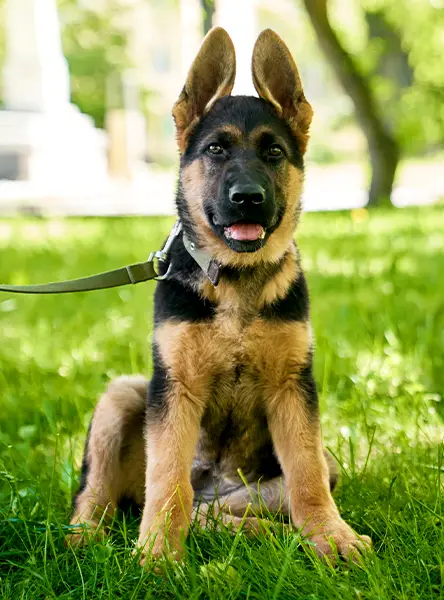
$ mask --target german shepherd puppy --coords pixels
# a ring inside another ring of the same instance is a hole
[[[81,488],[75,498],[72,521],[96,530],[105,512],[110,515],[124,498],[132,498],[143,510],[138,543],[144,563],[149,555],[179,555],[193,514],[204,525],[210,506],[223,522],[257,531],[263,509],[286,516],[315,543],[318,554],[357,555],[372,543],[367,536],[358,536],[341,518],[331,493],[337,475],[323,450],[316,389],[312,373],[313,352],[308,293],[293,235],[300,215],[303,162],[313,110],[304,95],[298,71],[286,45],[272,30],[262,31],[255,45],[252,62],[253,81],[259,97],[230,96],[235,78],[235,53],[231,39],[222,28],[215,28],[207,35],[190,71],[181,94],[173,109],[181,158],[176,207],[184,230],[174,241],[169,252],[170,269],[166,279],[158,283],[155,295],[155,324],[153,344],[154,373],[150,382],[141,376],[121,377],[111,383],[95,409],[85,450]],[[218,282],[195,261],[193,250],[217,266]],[[81,534],[70,534],[70,541],[80,541]],[[187,237],[192,251],[183,244]]]

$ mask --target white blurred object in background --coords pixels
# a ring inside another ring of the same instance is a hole
[[[200,0],[180,0],[180,28],[181,34],[180,38],[181,62],[181,74],[180,89],[177,90],[177,95],[179,94],[184,83],[189,70],[202,42],[202,9]]]
[[[214,25],[223,27],[229,34],[234,43],[236,54],[236,79],[233,94],[257,95],[254,88],[252,80],[251,69],[252,52],[257,36],[257,9],[255,0],[216,0],[215,22]]]
[[[94,127],[90,118],[82,114],[70,101],[69,76],[67,64],[62,51],[59,22],[55,0],[6,0],[6,61],[3,76],[5,109],[0,111],[0,179],[6,179],[30,182],[51,195],[72,186],[80,188],[103,182],[107,176],[106,153],[106,135]]]

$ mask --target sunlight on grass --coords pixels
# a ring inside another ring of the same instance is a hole
[[[336,496],[343,515],[359,532],[372,535],[376,551],[360,565],[344,565],[333,569],[313,559],[295,532],[281,528],[253,539],[224,530],[192,528],[185,561],[178,565],[166,564],[163,578],[150,569],[142,573],[130,552],[137,533],[137,520],[118,518],[110,539],[74,553],[63,546],[63,527],[68,522],[72,492],[76,489],[83,442],[96,399],[110,378],[121,373],[151,372],[152,298],[154,284],[84,294],[44,297],[0,295],[0,587],[1,599],[36,598],[272,598],[349,599],[438,598],[442,592],[444,541],[441,512],[444,366],[444,317],[443,282],[444,212],[439,207],[404,210],[305,215],[297,237],[309,283],[317,348],[315,368],[320,396],[325,443],[339,460],[343,480]],[[77,277],[140,261],[161,244],[173,219],[0,220],[0,282],[29,283]]]

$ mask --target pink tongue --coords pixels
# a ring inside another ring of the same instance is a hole
[[[235,224],[225,229],[227,234],[233,239],[241,241],[251,241],[256,240],[261,237],[263,231],[263,227],[258,224]]]

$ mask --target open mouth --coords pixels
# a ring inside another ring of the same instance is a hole
[[[209,220],[218,236],[224,239],[227,246],[236,252],[255,252],[264,246],[270,233],[269,227],[257,223],[239,222],[235,222],[230,225],[219,223],[217,218],[213,215],[209,215]]]
[[[259,224],[243,223],[238,223],[225,227],[224,228],[224,236],[229,240],[233,240],[243,242],[255,241],[264,239],[266,234],[265,230],[263,226]]]

